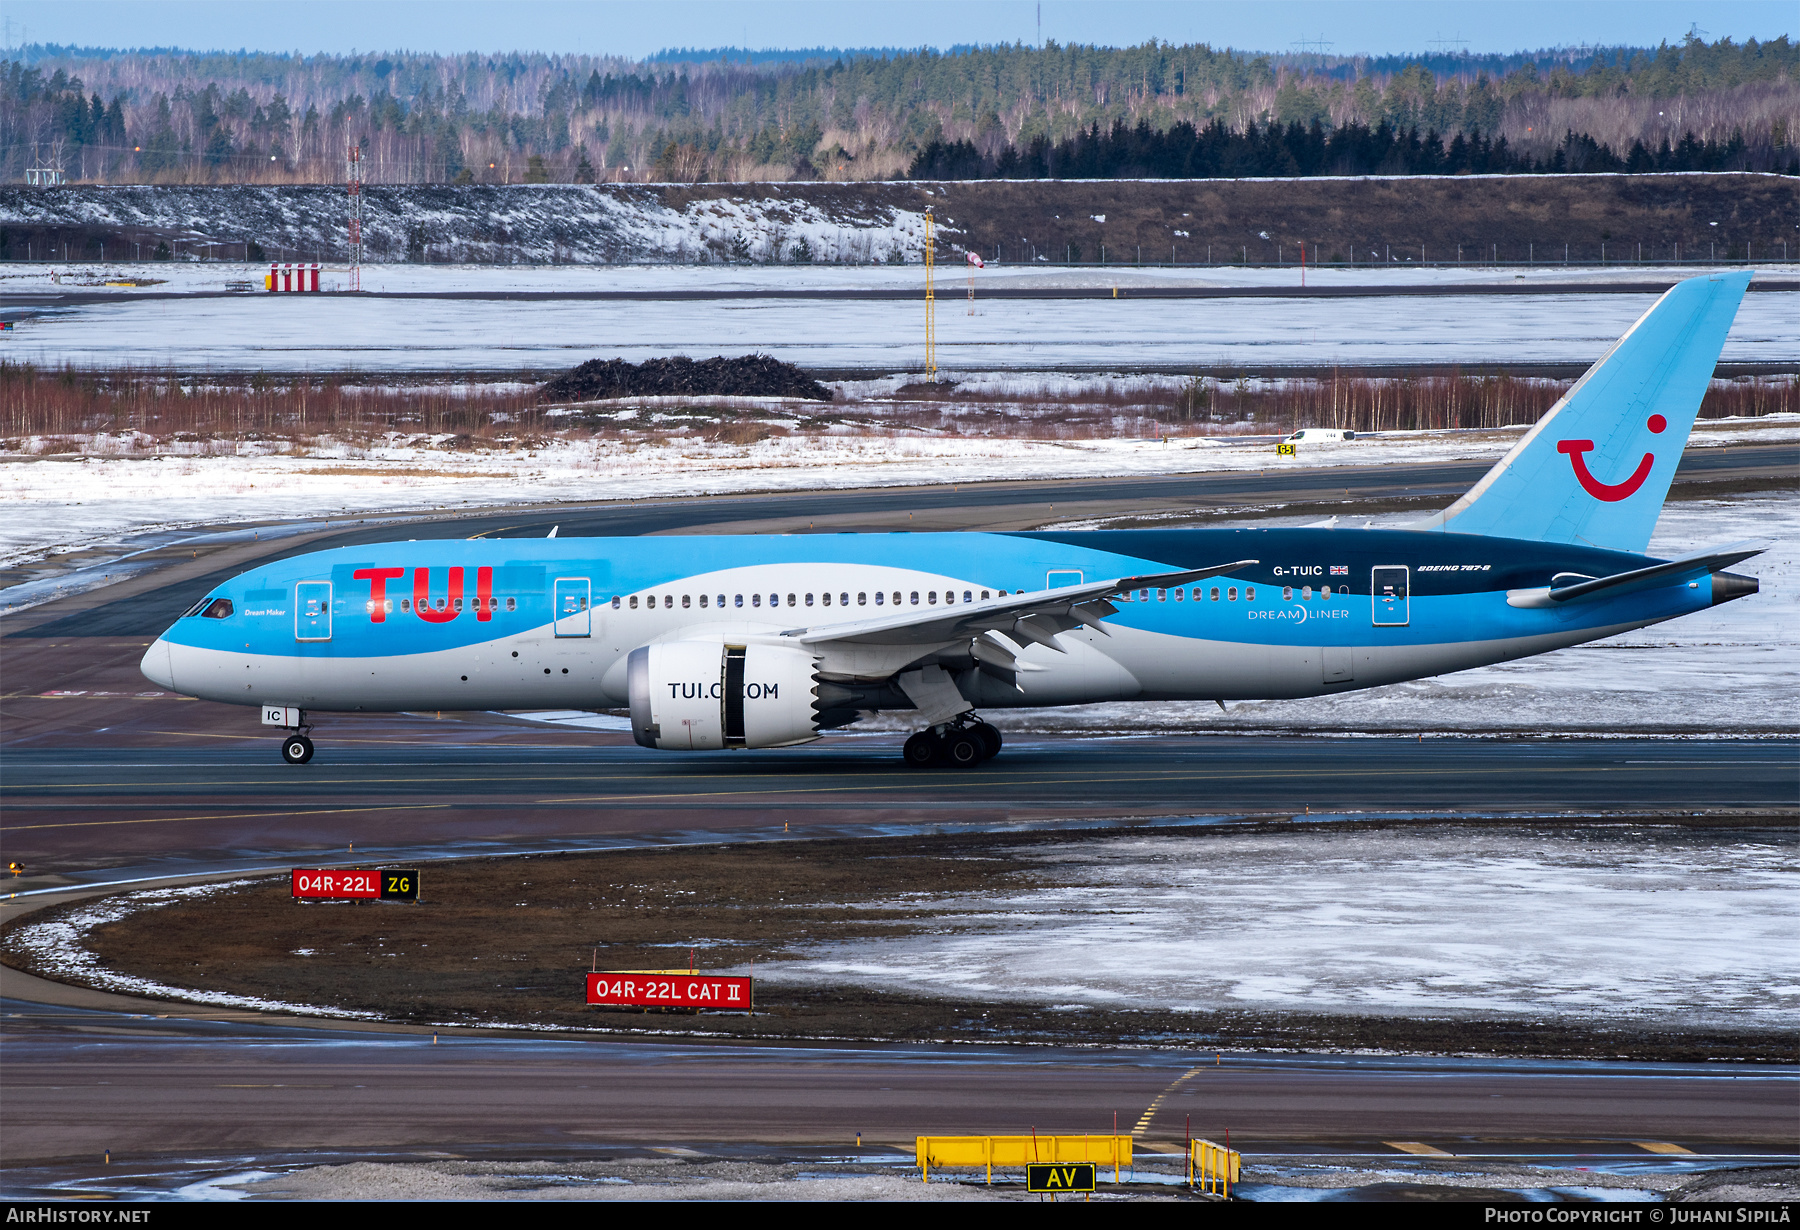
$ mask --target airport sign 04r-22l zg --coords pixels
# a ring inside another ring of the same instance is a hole
[[[416,869],[334,869],[296,868],[291,870],[291,895],[297,899],[336,900],[400,900],[416,902],[419,896],[419,876]]]

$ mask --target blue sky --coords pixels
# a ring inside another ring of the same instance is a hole
[[[430,52],[526,50],[643,56],[668,47],[948,46],[959,43],[1030,42],[1037,36],[1036,0],[586,0],[260,0],[2,0],[6,40],[113,47],[158,46],[316,53],[400,49]],[[1794,0],[1230,0],[1047,0],[1042,5],[1043,37],[1060,41],[1126,45],[1156,39],[1271,51],[1297,50],[1301,40],[1324,40],[1333,54],[1423,52],[1460,38],[1471,52],[1503,52],[1566,45],[1675,43],[1695,23],[1712,38],[1767,38],[1800,32]]]

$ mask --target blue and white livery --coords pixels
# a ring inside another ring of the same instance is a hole
[[[437,541],[346,547],[267,564],[210,593],[148,649],[141,669],[161,686],[208,700],[261,707],[266,722],[289,730],[283,754],[296,763],[311,758],[307,712],[629,707],[637,742],[666,751],[777,747],[804,743],[873,711],[911,710],[920,729],[904,748],[911,762],[974,765],[999,750],[999,735],[976,710],[1137,700],[1293,698],[1371,687],[1534,655],[1645,626],[1758,592],[1755,579],[1725,571],[1764,547],[1743,542],[1666,561],[1643,555],[1750,274],[1697,277],[1674,286],[1465,497],[1416,527],[1396,530],[1276,529]]]

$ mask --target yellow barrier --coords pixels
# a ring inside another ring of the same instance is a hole
[[[1189,1144],[1188,1169],[1188,1183],[1203,1191],[1229,1198],[1230,1185],[1238,1181],[1242,1154],[1202,1139],[1192,1139]]]
[[[991,1184],[993,1167],[1022,1167],[1030,1163],[1092,1162],[1113,1167],[1115,1183],[1120,1182],[1120,1169],[1132,1165],[1132,1138],[1127,1135],[1032,1135],[1020,1136],[920,1136],[916,1138],[917,1163],[922,1173],[922,1181],[928,1181],[929,1168],[985,1168]]]

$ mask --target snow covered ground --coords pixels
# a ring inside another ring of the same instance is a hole
[[[31,310],[0,341],[0,359],[51,366],[278,372],[408,372],[562,368],[592,357],[712,356],[762,352],[808,368],[907,371],[922,365],[921,305],[901,302],[784,299],[495,301],[254,294],[228,298],[144,299],[118,289],[116,301]],[[1323,366],[1363,369],[1419,364],[1587,363],[1596,359],[1654,302],[1655,294],[1559,294],[1553,286],[1570,275],[1546,271],[1544,295],[1171,300],[1131,298],[1133,287],[1173,284],[1270,285],[1298,279],[1280,270],[1017,270],[979,273],[973,315],[968,314],[960,275],[940,278],[937,361],[947,371]],[[366,288],[400,291],[694,290],[921,287],[918,271],[881,268],[718,268],[666,267],[503,269],[379,267],[364,271]],[[1748,296],[1724,347],[1723,361],[1773,363],[1798,359],[1796,293],[1772,292]],[[1356,285],[1519,279],[1486,271],[1420,270],[1398,273],[1316,275]],[[1117,300],[982,300],[983,286],[1121,288]],[[193,266],[167,269],[174,287],[218,290],[226,276],[259,276],[262,267]],[[0,312],[7,293],[51,290],[44,268],[0,275]],[[100,282],[144,271],[135,266],[70,273],[69,281]],[[1645,272],[1609,276],[1641,281]]]
[[[924,935],[813,946],[796,961],[757,967],[764,981],[867,986],[973,1002],[1020,1000],[1070,1010],[1091,1006],[1395,1015],[1556,1017],[1629,1023],[1754,1028],[1790,1027],[1800,997],[1800,867],[1792,841],[1669,830],[1568,832],[1448,827],[1360,832],[1154,836],[1039,848],[1027,856],[1043,865],[1036,884],[1013,893],[961,900]]]
[[[168,444],[165,451],[143,457],[135,439],[93,441],[86,453],[36,457],[30,440],[17,453],[0,453],[0,497],[9,513],[0,523],[0,565],[158,529],[388,512],[691,496],[752,491],[819,490],[1003,480],[1078,478],[1499,459],[1524,429],[1488,431],[1396,432],[1281,459],[1269,445],[1230,438],[1048,440],[796,433],[742,445],[698,438],[560,441],[533,451],[452,452],[405,441],[370,449],[327,445],[298,456],[244,444],[242,456],[198,456],[209,446]],[[1800,441],[1800,415],[1750,420],[1708,420],[1697,425],[1690,447]]]

